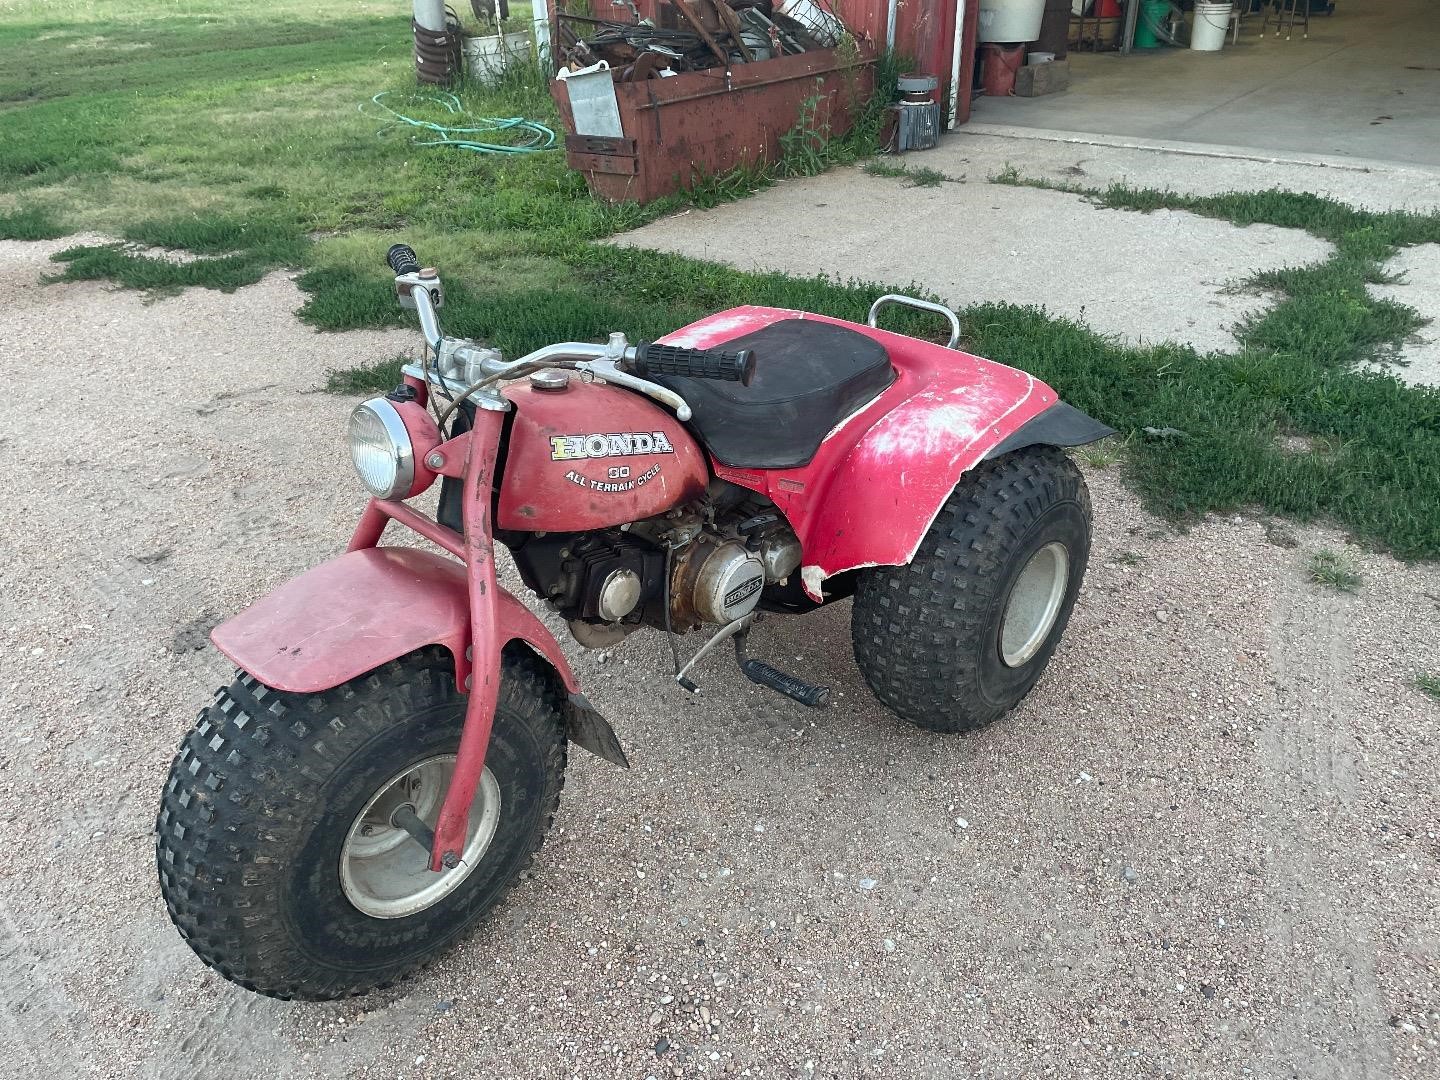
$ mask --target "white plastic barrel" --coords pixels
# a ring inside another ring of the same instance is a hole
[[[1195,6],[1189,48],[1195,51],[1218,51],[1222,49],[1228,31],[1232,7],[1232,3],[1197,2]]]
[[[1039,36],[1046,0],[980,0],[978,16],[978,42],[1024,43],[1035,41]]]

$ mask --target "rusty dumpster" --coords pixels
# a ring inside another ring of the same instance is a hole
[[[751,63],[632,82],[612,80],[621,134],[578,134],[566,81],[556,80],[550,85],[567,133],[565,143],[569,166],[585,174],[592,193],[608,202],[647,202],[744,165],[778,159],[781,135],[796,127],[804,111],[807,128],[842,136],[873,93],[876,50],[869,42],[862,42],[845,50],[823,49]],[[814,98],[813,114],[805,105]]]

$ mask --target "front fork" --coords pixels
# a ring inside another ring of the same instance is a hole
[[[437,527],[402,504],[371,500],[358,525],[347,550],[376,547],[388,521],[395,517],[461,557],[466,562],[470,605],[470,643],[466,656],[468,670],[463,687],[468,697],[456,762],[434,832],[429,869],[439,871],[457,866],[465,845],[470,809],[484,769],[500,687],[501,661],[499,602],[493,547],[492,491],[505,417],[502,411],[477,408],[473,425],[464,438],[468,441],[462,486],[463,548],[456,552],[453,532]],[[441,454],[460,440],[451,440],[440,448]]]

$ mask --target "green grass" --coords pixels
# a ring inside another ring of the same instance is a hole
[[[1363,370],[1365,362],[1384,359],[1423,322],[1411,308],[1369,296],[1365,284],[1387,280],[1381,264],[1403,246],[1440,241],[1440,214],[1359,210],[1313,194],[1276,191],[1196,196],[1116,185],[1103,189],[1085,189],[1026,179],[1011,167],[991,179],[997,183],[1067,190],[1119,211],[1181,210],[1244,225],[1260,222],[1305,230],[1336,244],[1331,258],[1317,265],[1254,276],[1246,286],[1277,290],[1280,301],[1238,327],[1240,352],[1202,356],[1184,346],[1120,348],[1058,321],[997,309],[965,316],[978,351],[1037,373],[1073,402],[1129,435],[1148,427],[1177,429],[1185,438],[1131,440],[1128,456],[1131,476],[1152,510],[1177,518],[1248,505],[1304,520],[1329,515],[1366,540],[1404,557],[1440,558],[1440,389],[1406,386],[1387,374]],[[1279,442],[1287,434],[1315,451],[1294,453]]]
[[[327,370],[325,389],[331,393],[350,395],[385,393],[399,385],[403,380],[402,369],[404,365],[415,362],[415,357],[401,355],[393,358],[351,368]]]
[[[1308,562],[1308,572],[1311,582],[1342,592],[1353,592],[1361,585],[1362,579],[1355,569],[1353,560],[1346,554],[1328,549],[1322,549],[1313,553]]]
[[[103,279],[158,293],[191,286],[236,289],[279,267],[299,268],[305,319],[322,330],[414,325],[393,297],[382,253],[402,238],[446,273],[446,331],[485,339],[513,356],[560,339],[600,340],[611,329],[651,338],[720,308],[747,302],[801,308],[861,322],[879,291],[925,292],[912,285],[746,273],[689,259],[604,246],[595,241],[686,204],[679,197],[646,207],[601,205],[557,152],[501,157],[422,147],[359,111],[376,92],[413,90],[408,15],[388,0],[267,0],[251,5],[220,5],[217,0],[0,0],[0,237],[39,239],[92,229],[122,242],[61,252],[55,274],[64,280]],[[1440,391],[1409,388],[1356,366],[1388,351],[1419,324],[1409,308],[1370,298],[1363,286],[1383,279],[1382,263],[1398,246],[1440,239],[1436,215],[1364,212],[1313,196],[1271,192],[1200,197],[1118,188],[1080,193],[1120,212],[1172,208],[1245,224],[1255,220],[1308,230],[1337,244],[1334,257],[1318,266],[1257,277],[1250,286],[1276,290],[1281,302],[1243,327],[1241,351],[1203,356],[1182,345],[1128,347],[1033,309],[991,303],[963,311],[967,349],[1029,371],[1122,434],[1124,472],[1154,512],[1182,521],[1210,511],[1252,506],[1300,519],[1332,517],[1361,539],[1406,557],[1440,557]],[[709,206],[773,182],[870,156],[883,99],[866,104],[856,136],[831,140],[810,111],[787,137],[785,160],[768,167],[702,180],[687,202]],[[559,126],[543,79],[521,70],[497,88],[461,88],[462,103],[477,116],[522,116]],[[398,360],[363,370],[330,373],[330,387],[352,393],[393,385]],[[866,171],[937,184],[945,177],[875,160]],[[922,316],[896,312],[886,326],[932,337],[937,329]],[[440,109],[415,101],[408,109],[443,121]],[[166,258],[149,248],[191,252],[201,259]],[[1181,431],[1184,437],[1148,437],[1145,429]],[[887,64],[879,81],[889,88],[898,64]],[[999,182],[1031,183],[1010,169]],[[1098,468],[1111,451],[1091,452]]]
[[[1415,684],[1418,689],[1435,700],[1440,701],[1440,676],[1422,673],[1416,676]]]
[[[29,207],[11,211],[0,211],[0,239],[9,240],[42,240],[58,238],[67,234],[68,230],[46,211],[38,207]]]

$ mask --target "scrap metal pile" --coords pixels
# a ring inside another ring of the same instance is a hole
[[[626,81],[657,77],[663,72],[676,74],[771,59],[836,46],[846,30],[836,17],[805,0],[683,0],[665,0],[657,7],[658,19],[624,23],[558,12],[561,54],[572,68],[587,68],[603,60]],[[784,13],[783,8],[803,17],[803,22]]]

